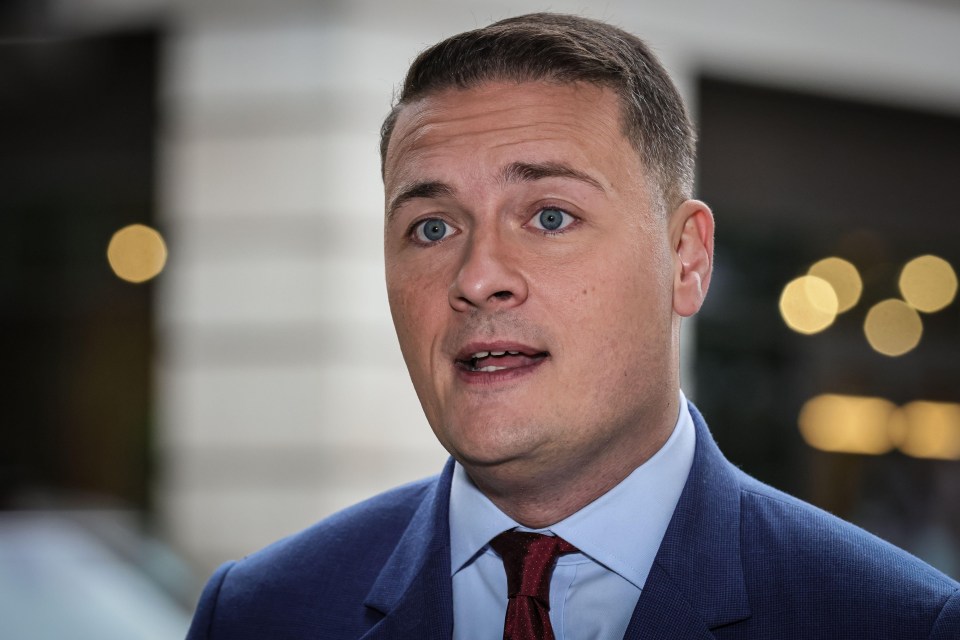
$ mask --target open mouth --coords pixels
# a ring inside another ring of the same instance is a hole
[[[467,354],[456,359],[456,366],[471,372],[482,373],[492,373],[505,370],[530,366],[536,364],[549,356],[549,352],[528,352],[516,350],[504,350],[500,351],[493,350],[489,351],[479,351]]]

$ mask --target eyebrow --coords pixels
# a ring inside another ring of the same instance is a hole
[[[415,183],[405,187],[401,191],[391,202],[387,209],[387,218],[391,217],[395,211],[408,201],[417,198],[430,198],[451,197],[455,194],[453,188],[443,182],[435,181],[424,181]]]
[[[559,162],[530,163],[526,162],[515,162],[506,166],[501,173],[500,180],[505,184],[529,182],[550,178],[563,178],[576,180],[586,184],[602,192],[606,192],[599,181],[586,173]],[[390,218],[397,209],[410,200],[418,198],[432,198],[451,197],[455,196],[455,190],[448,184],[438,181],[425,181],[412,184],[402,189],[398,195],[392,200],[387,209],[387,218]]]
[[[606,192],[599,181],[586,173],[559,162],[530,163],[522,162],[515,162],[506,166],[502,172],[501,179],[506,183],[530,182],[554,177],[572,179],[582,182],[602,192]]]

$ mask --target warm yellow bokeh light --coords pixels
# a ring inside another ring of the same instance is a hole
[[[141,283],[158,275],[164,268],[167,257],[167,250],[163,237],[155,230],[142,224],[133,224],[121,229],[114,234],[110,241],[107,252],[108,261],[115,274],[121,279],[135,283]]]
[[[901,441],[897,443],[902,452],[913,457],[955,460],[960,460],[960,404],[923,401],[914,401],[901,408],[903,428]]]
[[[842,313],[854,307],[859,300],[863,289],[862,280],[858,271],[854,265],[848,261],[837,257],[830,257],[819,261],[812,265],[808,271],[808,275],[815,276],[827,281],[833,288],[837,296],[838,302],[838,313]]]
[[[889,299],[878,303],[871,308],[867,314],[864,324],[864,330],[867,339],[872,348],[882,354],[890,356],[897,356],[905,354],[915,348],[919,343],[923,331],[922,322],[917,312],[907,304],[900,300],[894,299]]]
[[[795,279],[786,285],[780,298],[779,306],[782,317],[788,326],[795,331],[805,334],[812,334],[822,331],[831,325],[836,318],[839,306],[837,296],[832,286],[824,279],[814,276],[807,275]]]
[[[889,418],[897,408],[892,402],[879,398],[824,394],[811,399],[804,404],[799,415],[798,422],[801,435],[810,446],[823,451],[877,455],[889,452],[894,446],[889,434]]]
[[[929,459],[960,460],[960,404],[925,401],[916,401],[899,408],[890,401],[880,398],[825,394],[809,399],[802,408],[798,420],[801,435],[810,446],[823,451],[875,455],[886,453],[896,447],[909,456]]]
[[[957,275],[947,261],[932,255],[925,255],[913,259],[904,266],[899,279],[899,287],[904,299],[917,310],[929,313],[941,310],[954,300],[958,287]]]

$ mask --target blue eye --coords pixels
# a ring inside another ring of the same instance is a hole
[[[574,217],[559,208],[548,207],[540,210],[534,217],[533,223],[536,228],[542,229],[548,231],[558,231],[570,225],[574,221]]]
[[[426,243],[433,243],[443,239],[451,234],[453,230],[443,220],[434,218],[421,221],[414,228],[413,232],[417,240]]]

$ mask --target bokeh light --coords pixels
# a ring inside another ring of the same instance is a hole
[[[960,404],[924,401],[914,401],[899,409],[901,426],[897,444],[901,452],[914,457],[955,460],[960,460]]]
[[[869,344],[875,351],[888,356],[900,356],[914,349],[919,343],[923,330],[922,322],[917,312],[902,300],[888,299],[874,305],[867,314],[864,324],[864,331]]]
[[[924,255],[911,260],[904,266],[899,279],[899,288],[904,299],[917,310],[928,313],[939,311],[951,303],[956,296],[958,285],[957,275],[951,265],[944,259],[931,255]]]
[[[815,276],[827,281],[833,288],[838,300],[838,313],[842,313],[854,307],[859,300],[863,289],[862,279],[856,267],[849,261],[836,257],[828,257],[813,264],[808,271],[808,275]]]
[[[167,257],[167,247],[162,237],[156,230],[141,224],[133,224],[119,230],[112,237],[108,246],[107,255],[109,264],[116,275],[123,280],[134,283],[144,282],[158,275],[164,268]]]
[[[893,402],[880,398],[823,394],[808,400],[801,409],[798,420],[799,427],[802,437],[810,446],[823,451],[877,455],[889,452],[894,446],[888,428],[890,417],[896,409]]]
[[[851,396],[835,394],[823,394],[810,399],[802,407],[798,419],[799,432],[809,446],[826,452],[880,455],[897,448],[907,455],[918,458],[950,460],[960,460],[960,404],[919,400],[899,407],[884,398]]]
[[[788,326],[795,331],[808,335],[822,331],[833,323],[837,315],[839,306],[836,292],[827,281],[819,277],[807,275],[795,279],[786,285],[782,293],[779,304],[781,315]]]

